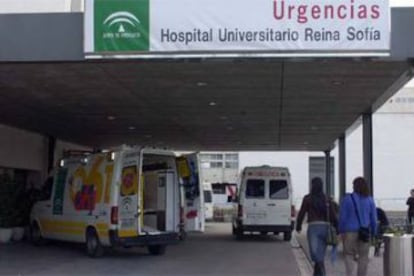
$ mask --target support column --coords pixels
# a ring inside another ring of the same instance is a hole
[[[327,196],[331,196],[331,165],[330,150],[328,150],[324,152],[325,154],[325,180],[326,188],[325,186],[326,191],[325,191]]]
[[[339,152],[339,200],[341,201],[344,196],[346,192],[346,147],[345,134],[342,134],[339,138],[339,146],[338,144]]]
[[[49,173],[53,168],[55,164],[54,163],[54,157],[56,145],[56,138],[52,136],[48,136],[48,140],[47,157],[47,172]]]
[[[370,192],[372,196],[374,194],[373,185],[373,156],[372,133],[372,113],[366,113],[362,115],[363,125],[363,169],[364,177],[370,188]]]

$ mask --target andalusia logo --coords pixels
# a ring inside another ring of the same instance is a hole
[[[149,0],[95,0],[94,4],[95,44],[95,51],[108,52],[122,52],[145,51],[149,51]]]

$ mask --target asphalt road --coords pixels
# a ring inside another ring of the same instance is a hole
[[[208,224],[205,234],[192,234],[182,243],[168,247],[165,256],[152,256],[148,254],[145,248],[139,248],[116,250],[111,250],[99,259],[91,259],[85,256],[82,246],[64,243],[53,243],[40,247],[35,247],[25,243],[9,245],[0,245],[0,275],[283,275],[287,276],[300,274],[290,243],[283,241],[282,237],[264,236],[256,235],[247,237],[242,241],[237,241],[232,238],[230,224],[220,223]]]

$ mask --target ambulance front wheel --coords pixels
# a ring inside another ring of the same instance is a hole
[[[165,254],[166,248],[166,246],[164,245],[150,245],[149,247],[148,245],[148,250],[151,255],[161,255]]]
[[[86,237],[86,251],[88,256],[93,258],[102,256],[104,252],[103,246],[100,242],[99,237],[98,237],[95,229],[90,228],[87,230]]]
[[[42,245],[43,245],[45,241],[42,236],[40,228],[36,222],[32,222],[34,223],[30,226],[30,239],[33,244],[37,246]]]

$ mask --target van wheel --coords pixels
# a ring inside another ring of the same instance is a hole
[[[284,241],[290,241],[292,237],[292,232],[290,231],[288,232],[284,232]]]
[[[233,225],[233,236],[234,236],[236,240],[242,240],[243,238],[243,231],[239,228],[235,228]]]
[[[42,245],[45,243],[44,237],[43,239],[39,226],[35,221],[30,227],[30,239],[33,244],[37,246]]]
[[[93,258],[102,256],[104,252],[104,250],[102,244],[101,244],[98,236],[97,235],[95,230],[90,228],[87,230],[86,237],[86,251],[88,256]]]
[[[148,245],[148,250],[151,255],[161,255],[165,254],[166,248],[166,246],[164,245],[150,245],[149,247]]]

